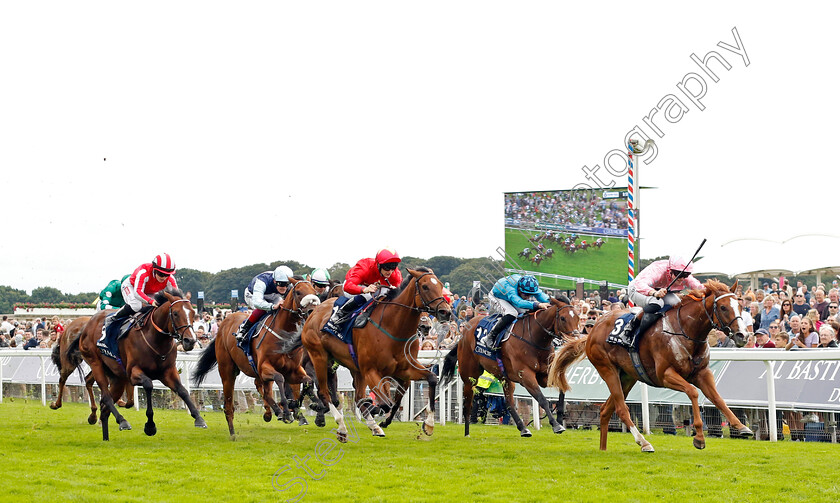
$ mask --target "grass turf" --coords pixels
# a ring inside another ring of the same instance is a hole
[[[260,414],[236,415],[237,441],[230,441],[222,412],[204,412],[209,429],[196,429],[186,411],[155,410],[158,434],[151,438],[143,435],[144,411],[124,411],[134,430],[121,432],[111,429],[111,442],[101,442],[101,427],[86,424],[87,406],[72,403],[55,412],[37,402],[7,399],[0,407],[0,424],[4,425],[0,457],[6,470],[0,501],[104,501],[297,501],[298,494],[303,501],[576,501],[830,501],[840,496],[840,489],[832,470],[840,453],[840,446],[834,444],[708,439],[706,450],[694,450],[689,437],[654,434],[648,437],[658,452],[643,455],[629,433],[609,433],[609,451],[598,451],[598,430],[577,430],[554,436],[549,429],[534,431],[534,437],[522,440],[513,426],[472,426],[472,438],[463,438],[463,425],[437,426],[430,441],[418,440],[419,428],[415,423],[397,423],[386,429],[387,438],[374,438],[363,424],[353,421],[359,440],[338,446],[330,430],[335,422],[328,418],[328,429],[263,422]],[[319,448],[323,460],[336,460],[327,468],[316,459]]]
[[[604,245],[600,248],[591,248],[570,254],[561,249],[559,244],[545,242],[543,246],[554,248],[554,257],[542,261],[538,266],[517,255],[526,247],[535,248],[528,240],[536,232],[505,228],[505,251],[523,270],[579,277],[601,281],[605,280],[618,284],[627,284],[627,239],[612,237],[604,237]],[[558,280],[551,278],[540,278],[540,286],[551,288],[573,289],[575,285],[572,281]],[[591,236],[582,236],[588,241],[594,242],[597,237]]]

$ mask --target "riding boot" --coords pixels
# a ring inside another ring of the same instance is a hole
[[[486,337],[486,344],[489,350],[496,351],[499,349],[503,335],[505,330],[515,318],[515,315],[505,314],[498,321]]]
[[[251,319],[246,319],[239,327],[239,328],[235,335],[236,340],[238,344],[242,343],[246,335],[250,329],[255,323],[249,320]]]
[[[339,307],[335,308],[327,324],[332,329],[337,332],[344,323],[348,321],[354,311],[364,303],[365,299],[361,296],[355,296]],[[361,297],[361,301],[359,301],[359,297]]]
[[[133,309],[128,305],[126,304],[119,310],[115,314],[106,317],[103,325],[102,334],[100,341],[104,340],[106,336],[106,331],[110,325],[117,321],[121,322],[130,316],[134,313]]]
[[[629,345],[635,347],[636,345],[636,341],[641,339],[646,331],[659,319],[660,315],[656,312],[644,312],[640,321],[638,329],[634,334],[638,334],[630,340],[628,342]]]

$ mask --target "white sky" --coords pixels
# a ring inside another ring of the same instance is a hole
[[[833,3],[771,4],[644,2],[301,2],[7,2],[0,4],[0,52],[3,71],[0,119],[4,235],[0,242],[0,284],[25,289],[52,285],[65,292],[94,291],[165,250],[183,267],[209,271],[290,258],[318,266],[355,261],[389,244],[406,256],[489,256],[503,243],[503,191],[566,189],[585,181],[581,167],[603,165],[603,158],[670,92],[690,107],[678,123],[653,119],[666,136],[657,139],[659,157],[639,170],[640,184],[660,188],[640,194],[642,257],[673,253],[690,256],[703,237],[712,243],[745,236],[784,239],[803,232],[836,232],[836,183],[838,6]],[[689,71],[701,73],[708,87],[701,112],[675,87]],[[689,58],[716,50],[733,66],[729,72],[711,62],[721,80],[715,84]],[[750,63],[716,43],[736,44],[731,29],[736,26]]]

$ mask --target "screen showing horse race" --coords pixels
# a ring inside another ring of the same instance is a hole
[[[577,278],[626,285],[628,256],[627,190],[582,189],[533,192],[505,193],[505,250],[508,257],[506,268],[526,271],[536,275],[543,287],[568,289],[573,288]]]

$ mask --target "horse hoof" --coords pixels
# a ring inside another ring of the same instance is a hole
[[[157,433],[156,427],[154,423],[147,423],[144,428],[144,433],[148,436],[153,436]]]
[[[533,436],[532,435],[532,433],[526,428],[520,432],[521,437],[525,437],[525,438]]]
[[[434,427],[433,425],[430,425],[424,422],[423,424],[422,422],[422,430],[424,434],[428,436],[432,436],[433,435]]]
[[[336,436],[338,441],[341,443],[347,443],[347,435],[346,433],[336,432]]]
[[[642,446],[641,449],[642,452],[647,452],[651,453],[656,451],[655,450],[651,444],[647,443],[647,444]]]
[[[119,425],[119,430],[122,431],[127,430],[131,430],[132,428],[130,424],[126,421],[124,419]]]
[[[126,406],[126,402],[123,400],[121,399],[116,402],[116,405],[120,407],[124,407]]]
[[[126,402],[123,406],[124,408],[129,409],[134,407],[134,402],[132,401],[128,401],[130,402]]]
[[[378,428],[372,432],[374,436],[383,438],[385,437],[385,433],[379,428]]]
[[[301,416],[299,420],[299,426],[308,426],[309,424],[305,417]]]
[[[318,427],[325,427],[325,420],[324,416],[317,416],[315,420],[315,425]]]
[[[695,437],[693,440],[693,444],[695,448],[701,450],[705,448],[705,441],[699,439]]]
[[[562,424],[559,424],[553,428],[553,432],[556,434],[560,434],[567,430],[566,429]]]
[[[278,419],[287,424],[290,424],[295,421],[292,415],[288,413],[284,413],[281,419],[279,416]]]
[[[738,435],[741,436],[746,437],[755,435],[754,434],[754,432],[749,428],[745,426],[737,431]]]
[[[204,419],[200,417],[195,421],[194,425],[195,427],[200,428],[207,429],[207,425]]]
[[[96,424],[97,420],[97,419],[96,415],[91,414],[87,419],[89,424],[92,425]]]
[[[271,412],[265,412],[263,416],[264,421],[267,422],[271,422],[272,418],[272,416]],[[278,417],[278,421],[280,419],[279,415]]]
[[[231,442],[232,441],[236,441],[236,439],[237,441],[236,434],[231,434],[229,438]]]
[[[55,402],[51,402],[53,403],[50,403],[50,407],[52,410],[56,410],[60,407],[56,406],[56,404]]]

